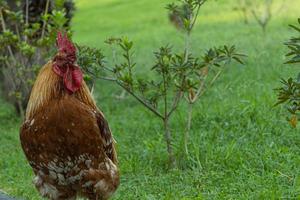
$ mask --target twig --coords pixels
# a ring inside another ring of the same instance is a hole
[[[273,1],[271,0],[269,2],[265,2],[265,9],[264,7],[265,11],[265,15],[266,15],[264,19],[262,19],[262,18],[258,16],[257,12],[253,9],[251,9],[251,11],[255,19],[262,28],[264,33],[266,32],[266,27],[268,23],[269,23],[272,18],[272,7]]]
[[[164,119],[164,116],[160,113],[154,108],[146,102],[144,102],[146,101],[132,92],[132,91],[122,84],[120,82],[116,81],[117,84],[123,88],[135,98],[147,108],[160,118],[163,119]]]
[[[168,97],[167,86],[166,79],[166,75],[163,71],[162,76],[163,74],[163,79],[164,97],[164,115],[163,119],[164,125],[165,134],[165,138],[167,145],[167,150],[169,158],[169,165],[170,163],[172,167],[174,167],[176,166],[175,159],[173,154],[172,141],[172,136],[169,127],[169,116],[170,116],[168,112]]]
[[[171,116],[171,115],[176,109],[178,105],[180,99],[181,99],[183,92],[179,90],[177,93],[175,98],[174,98],[172,106],[168,114],[168,117]]]
[[[201,82],[199,87],[197,91],[194,99],[191,99],[193,100],[189,103],[195,103],[197,100],[201,95],[200,96],[201,93],[204,89],[205,83],[207,76],[205,76],[205,77]]]
[[[41,38],[43,38],[44,37],[45,31],[47,21],[46,17],[43,21],[43,24]],[[46,16],[44,16],[45,18],[48,13],[49,8],[50,0],[47,0],[46,5],[45,11],[44,15]]]
[[[189,135],[191,127],[192,121],[192,117],[193,105],[194,104],[190,103],[188,105],[188,111],[187,124],[186,129],[184,135],[184,144],[186,156],[190,155],[189,154],[188,146],[189,140]]]
[[[220,69],[216,75],[214,77],[210,83],[208,87],[209,88],[210,86],[211,88],[214,83],[218,78],[222,72],[224,70]],[[208,89],[204,90],[200,93],[198,97],[201,97],[207,90]]]
[[[211,81],[209,86],[212,86],[217,79],[219,77],[223,70],[221,69],[220,69],[213,79],[211,80],[213,81]]]
[[[15,28],[17,36],[18,36],[19,40],[21,40],[21,37],[18,26],[19,25],[15,24]]]
[[[292,181],[294,179],[292,177],[285,174],[278,170],[276,170],[279,174],[289,179],[289,181]]]
[[[110,81],[117,81],[117,79],[109,77],[97,77],[100,79]]]
[[[28,23],[29,13],[29,2],[30,1],[26,0],[26,7],[25,20],[26,28],[28,28],[28,24],[30,23]],[[27,35],[25,35],[25,42],[27,42]]]
[[[6,31],[6,27],[5,20],[4,20],[2,8],[0,8],[0,13],[1,23],[3,31]],[[7,45],[7,48],[11,57],[13,59],[15,66],[17,62],[12,50],[11,46],[9,45]]]
[[[193,29],[193,28],[198,17],[198,16],[201,6],[207,1],[205,0],[200,3],[199,4],[197,8],[196,14],[194,19],[193,20],[192,24],[191,24],[189,32],[190,31]]]

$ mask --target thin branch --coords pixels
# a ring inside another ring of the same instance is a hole
[[[217,74],[216,74],[212,80],[209,85],[210,88],[219,77],[223,70],[221,69],[220,69]]]
[[[173,103],[171,108],[167,116],[170,117],[168,116],[172,116],[171,115],[176,109],[182,96],[183,92],[179,90],[176,95],[174,99],[173,98]]]
[[[261,20],[258,16],[255,10],[252,9],[251,11],[254,17],[258,23],[262,26],[263,26],[263,24]]]
[[[28,25],[29,13],[29,2],[30,1],[26,0],[26,19],[25,17],[26,22],[25,20],[26,25]]]
[[[47,19],[45,19],[43,20],[43,24],[41,38],[44,38],[46,26],[47,24]],[[48,13],[49,8],[50,0],[47,0],[46,4],[45,13],[44,11],[44,16],[45,18]]]
[[[285,7],[286,3],[285,5],[286,1],[287,0],[283,0],[282,4],[281,5],[275,12],[277,14],[281,13]]]
[[[149,105],[149,103],[148,103],[142,98],[137,95],[133,92],[127,87],[123,85],[123,84],[118,81],[115,82],[129,93],[137,100],[141,103],[147,108],[160,118],[164,120],[164,116],[156,110],[153,106]]]
[[[273,2],[272,0],[269,2],[265,2],[264,6],[265,12],[264,14],[267,15],[263,18],[258,16],[258,13],[253,9],[251,9],[252,15],[253,15],[255,19],[262,28],[265,34],[267,24],[269,23],[272,18],[272,6]]]
[[[205,77],[201,82],[199,87],[196,93],[195,98],[190,101],[191,104],[192,102],[192,104],[196,102],[198,98],[202,96],[201,92],[202,93],[204,93],[204,89],[205,83],[207,76],[205,76]]]
[[[166,80],[165,74],[166,73],[162,72],[163,77],[163,81],[164,97],[164,118],[167,119],[168,117],[168,95],[167,91]]]
[[[21,40],[21,37],[18,26],[19,25],[15,24],[15,28],[17,36],[18,36],[19,40]]]
[[[117,80],[117,79],[109,77],[98,77],[98,78],[103,80],[116,82]]]
[[[29,16],[29,2],[30,1],[26,0],[26,7],[25,20],[25,24],[28,29],[28,24],[29,24],[28,20]],[[27,42],[27,35],[25,35],[25,42]]]
[[[190,33],[186,33],[185,38],[185,47],[184,51],[185,55],[185,64],[188,60],[189,53],[190,47]]]
[[[3,31],[6,31],[6,27],[5,20],[4,20],[2,8],[0,8],[0,13],[1,23]],[[12,49],[10,45],[7,45],[7,48],[12,59],[13,59],[15,65],[17,63],[16,59],[13,53]]]
[[[160,113],[152,106],[148,103],[142,98],[137,95],[127,87],[121,83],[121,82],[114,78],[108,77],[98,77],[98,78],[103,80],[115,82],[121,87],[127,91],[129,93],[137,100],[141,103],[147,108],[160,118],[163,119],[164,119],[164,116]],[[90,74],[94,75],[93,73]]]
[[[104,69],[110,72],[114,72],[112,69],[107,67],[103,66]]]
[[[207,1],[205,0],[198,5],[195,17],[193,20],[193,22],[191,24],[189,32],[191,32],[191,31],[193,28],[198,17],[201,6]]]
[[[185,151],[187,158],[189,155],[188,145],[189,143],[189,134],[191,129],[192,121],[192,120],[193,104],[189,103],[191,104],[188,104],[188,109],[187,124],[186,129],[184,133],[184,145]]]
[[[3,31],[7,30],[6,29],[6,27],[5,20],[4,20],[2,8],[0,8],[0,11],[1,23]]]
[[[207,88],[213,87],[212,86],[214,83],[218,78],[222,72],[224,70],[220,69],[216,75],[214,77]],[[197,96],[200,97],[207,91],[207,90],[208,89],[204,90]]]
[[[129,71],[127,72],[129,72],[129,76],[132,77],[132,65],[130,57],[131,58],[129,51],[128,49],[126,52],[126,58],[129,58],[125,60],[127,60],[127,63]]]

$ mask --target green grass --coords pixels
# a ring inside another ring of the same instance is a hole
[[[239,50],[248,55],[245,66],[231,65],[219,80],[215,87],[200,100],[195,109],[193,118],[191,153],[196,162],[183,159],[182,144],[182,135],[186,113],[184,103],[172,119],[172,124],[175,141],[176,155],[180,161],[180,170],[167,170],[167,158],[162,131],[161,122],[129,96],[122,100],[115,99],[114,94],[120,93],[121,89],[106,82],[98,82],[96,90],[96,100],[106,115],[117,141],[121,174],[121,184],[113,199],[143,199],[147,200],[166,199],[280,199],[300,199],[300,139],[299,128],[292,129],[286,121],[287,112],[281,107],[272,108],[277,99],[273,89],[280,85],[279,81],[281,77],[295,76],[298,69],[283,65],[284,55],[287,51],[283,43],[294,34],[286,25],[294,23],[299,15],[300,1],[289,0],[283,12],[275,15],[268,29],[267,35],[263,36],[261,30],[253,20],[249,25],[244,25],[238,14],[233,11],[233,0],[208,2],[203,8],[193,35],[192,49],[194,54],[199,55],[207,48],[226,44],[235,44]],[[135,55],[140,73],[146,74],[152,64],[153,53],[158,47],[170,43],[178,50],[183,44],[183,36],[169,24],[164,6],[171,1],[161,0],[92,0],[94,1],[82,0],[76,2],[78,8],[73,22],[74,40],[79,43],[102,48],[106,54],[110,55],[109,47],[102,42],[110,36],[127,36],[135,42]],[[32,200],[40,199],[31,182],[33,176],[21,150],[18,133],[20,122],[9,105],[0,100],[0,190],[12,195]]]

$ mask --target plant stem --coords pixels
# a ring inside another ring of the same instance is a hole
[[[2,8],[0,8],[0,18],[3,31],[6,31],[6,27],[5,20],[4,20]],[[12,50],[11,46],[9,45],[7,45],[7,48],[10,55],[13,60],[15,65],[16,65],[17,62]]]
[[[200,92],[198,96],[197,94],[197,98],[201,97],[207,90],[208,88],[212,87],[215,82],[219,77],[223,71],[223,69],[220,69],[210,82],[207,88],[201,91]]]
[[[19,30],[17,23],[15,26],[16,33],[18,37],[19,40],[21,40],[21,36]]]
[[[117,61],[116,54],[116,50],[114,46],[114,45],[111,46],[112,50],[112,55],[113,65],[116,65]],[[126,90],[123,89],[120,95],[116,97],[119,99],[124,99],[126,94]],[[108,71],[113,72],[113,70],[107,69]],[[128,53],[127,55],[129,55]]]
[[[192,120],[192,119],[193,103],[189,103],[188,106],[187,124],[185,133],[184,138],[184,145],[186,156],[190,155],[189,154],[188,148],[189,138],[191,126]]]
[[[172,142],[172,138],[169,126],[169,118],[166,118],[163,120],[164,124],[165,138],[167,145],[168,159],[169,157],[169,164],[171,168],[175,168],[176,166],[176,162],[173,151]]]
[[[130,77],[132,77],[132,66],[131,59],[127,59],[128,63],[128,67],[129,71],[128,72]],[[126,51],[126,54],[127,58],[130,58],[130,54],[129,51]]]
[[[117,61],[116,56],[116,51],[115,47],[112,46],[112,55],[113,63],[115,66],[116,63],[116,59]]]
[[[191,32],[193,29],[198,17],[200,9],[203,4],[206,0],[204,1],[198,5],[195,16],[185,36],[185,62],[189,61],[188,60],[189,55],[190,51],[190,44]],[[185,152],[187,156],[189,155],[188,148],[189,132],[190,132],[192,117],[192,104],[190,101],[188,107],[189,107],[188,112],[188,116],[187,125],[186,129],[184,133],[184,144]],[[184,82],[186,77],[184,75],[183,80]]]
[[[190,28],[189,33],[191,32],[197,20],[201,6],[207,1],[205,0],[199,4],[197,8],[196,15],[195,13],[195,18],[194,18],[192,23],[191,24]]]
[[[190,33],[189,32],[185,34],[185,62],[187,62],[190,51]]]
[[[168,99],[167,84],[166,75],[163,71],[163,80],[164,98],[164,124],[165,138],[167,146],[167,150],[169,159],[169,164],[171,168],[175,168],[176,166],[176,161],[173,152],[172,141],[172,137],[171,132],[169,126],[169,120],[168,103]]]
[[[135,99],[141,103],[149,110],[157,116],[162,119],[164,119],[164,116],[156,109],[148,103],[142,98],[137,95],[133,92],[127,87],[117,80],[118,79],[107,77],[98,77],[98,78],[103,80],[115,82],[121,87],[134,97]],[[90,73],[94,75],[91,71]]]
[[[210,83],[209,87],[210,85],[210,88],[219,77],[223,70],[221,68],[216,75],[214,77]]]
[[[28,25],[29,11],[29,2],[30,1],[26,0],[26,7],[25,20],[25,24],[28,29]],[[27,35],[25,35],[25,42],[27,42]]]
[[[148,110],[152,111],[152,113],[153,113],[157,116],[162,119],[164,119],[163,115],[157,111],[154,107],[148,104],[145,100],[138,96],[133,92],[121,83],[115,80],[112,81],[116,81],[116,83],[124,89],[130,94],[138,101],[144,105]],[[108,80],[107,78],[106,80]]]
[[[23,122],[25,114],[23,107],[22,102],[21,100],[17,100],[18,107],[20,112],[20,115]]]
[[[174,99],[173,98],[173,103],[171,108],[170,111],[169,111],[167,116],[170,117],[171,115],[176,109],[178,105],[183,94],[183,93],[182,91],[178,91]]]
[[[248,24],[248,19],[247,12],[246,8],[244,8],[242,9],[244,21],[245,24]]]
[[[44,19],[43,22],[42,32],[41,37],[42,39],[44,36],[47,22],[47,19]],[[50,0],[47,0],[46,5],[44,16],[45,14],[45,17],[48,13],[49,8]]]
[[[205,84],[207,77],[207,75],[205,75],[205,76],[201,82],[194,98],[194,99],[189,100],[192,101],[189,103],[194,103],[199,99],[197,98],[201,97],[201,94],[204,93],[205,88]]]

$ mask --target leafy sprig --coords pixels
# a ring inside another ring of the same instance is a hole
[[[288,78],[287,80],[283,79],[281,80],[282,86],[282,87],[276,89],[278,93],[278,100],[276,104],[274,105],[284,104],[289,112],[293,115],[292,116],[289,120],[292,126],[296,128],[297,122],[298,117],[299,119],[300,103],[300,73],[299,73],[297,78]],[[299,64],[300,62],[300,17],[298,20],[298,25],[290,25],[290,27],[294,29],[298,34],[298,36],[292,38],[287,42],[285,44],[288,48],[290,50],[286,55],[289,59],[284,63],[289,64]]]

